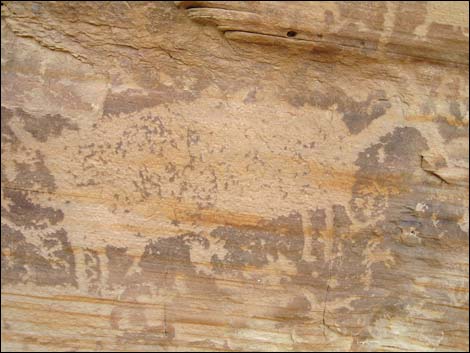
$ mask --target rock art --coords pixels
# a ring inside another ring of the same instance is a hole
[[[1,351],[469,351],[469,117],[468,88],[469,27],[468,2],[251,2],[247,1],[93,2],[2,1],[1,128]]]

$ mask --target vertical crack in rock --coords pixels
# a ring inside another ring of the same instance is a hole
[[[325,318],[327,311],[327,306],[330,288],[331,272],[332,268],[332,264],[331,260],[329,260],[328,279],[326,284],[326,288],[324,298],[324,303],[323,307],[322,318],[323,334],[325,338],[327,338],[326,336],[325,329],[329,329],[330,328],[326,322],[326,318]]]

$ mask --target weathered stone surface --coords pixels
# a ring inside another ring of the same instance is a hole
[[[2,350],[93,350],[170,351],[197,350],[276,351],[469,350],[469,254],[468,211],[469,203],[468,2],[227,2],[221,1],[143,2],[2,2],[1,202]]]

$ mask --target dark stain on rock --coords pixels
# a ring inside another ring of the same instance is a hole
[[[1,109],[1,137],[2,151],[4,151],[4,147],[8,145],[14,153],[18,148],[20,142],[19,138],[15,133],[13,127],[22,128],[29,133],[36,139],[41,142],[46,142],[49,137],[59,137],[65,129],[76,131],[78,131],[78,126],[74,123],[70,122],[70,120],[58,114],[53,115],[49,114],[41,116],[34,116],[19,108],[12,109],[2,106]]]
[[[372,94],[368,95],[367,100],[358,102],[350,98],[344,103],[343,119],[349,130],[353,134],[357,134],[363,130],[374,120],[384,115],[391,106],[390,102],[388,100],[384,91],[379,90]]]
[[[2,284],[13,283],[18,283],[26,275],[27,271],[22,261],[21,260],[21,255],[18,260],[15,260],[16,255],[14,252],[18,246],[20,252],[19,256],[28,251],[24,236],[21,232],[12,228],[6,224],[2,223],[1,226],[1,274]]]
[[[403,2],[398,5],[398,10],[396,14],[394,26],[390,41],[385,47],[394,53],[422,58],[427,58],[440,61],[454,62],[460,64],[466,64],[468,67],[468,26],[465,34],[465,29],[461,26],[454,26],[447,24],[435,22],[431,23],[428,27],[425,39],[415,34],[416,28],[426,23],[427,3],[416,1],[414,2]]]
[[[427,2],[415,1],[413,2],[396,3],[398,7],[397,9],[394,22],[393,32],[397,35],[400,33],[405,32],[413,34],[415,30],[418,26],[423,25],[425,22],[427,11]]]
[[[386,8],[386,4],[379,2],[362,2],[358,3],[338,2],[340,19],[337,23],[342,25],[334,31],[338,34],[338,39],[340,43],[347,46],[370,50],[376,50],[380,39],[380,33],[384,27]],[[367,28],[362,30],[361,23]]]
[[[317,267],[315,263],[303,260],[300,260],[300,261],[296,263],[297,274],[292,278],[290,283],[291,283],[302,286],[305,285],[310,285],[312,282],[312,275],[313,271],[317,269]],[[314,251],[312,249],[312,255]],[[314,244],[316,244],[315,242],[314,240]]]
[[[219,259],[218,255],[213,255],[211,262],[216,271],[222,271],[225,267],[234,266],[247,267],[245,266],[260,267],[268,264],[268,255],[277,256],[277,249],[271,245],[274,241],[269,239],[272,235],[268,234],[259,233],[255,231],[240,231],[239,229],[230,227],[219,227],[211,233],[212,236],[225,242],[224,248],[228,250],[228,254],[223,259]]]
[[[276,310],[272,317],[283,322],[277,327],[285,325],[295,326],[302,322],[309,321],[310,319],[309,314],[311,310],[311,304],[309,300],[304,296],[295,296],[287,305],[286,307]]]
[[[371,220],[363,210],[378,210],[381,217],[377,222],[351,235],[351,241],[342,245],[343,253],[340,259],[336,259],[333,272],[345,278],[340,287],[329,294],[336,299],[347,296],[348,292],[356,291],[354,283],[361,280],[358,275],[366,270],[364,263],[364,249],[384,255],[384,261],[375,261],[367,267],[370,277],[369,289],[364,290],[365,297],[352,302],[351,306],[359,312],[367,308],[376,308],[361,317],[361,328],[351,329],[357,321],[347,308],[336,310],[330,320],[337,322],[341,321],[341,332],[354,335],[358,344],[372,337],[367,327],[373,327],[375,322],[391,315],[398,316],[408,316],[407,308],[417,303],[422,303],[423,292],[444,305],[445,311],[461,320],[465,319],[460,311],[453,310],[454,299],[447,289],[448,277],[432,277],[432,286],[416,287],[416,279],[412,274],[429,272],[432,268],[441,270],[445,266],[449,267],[449,259],[461,257],[462,248],[468,249],[468,234],[462,230],[458,223],[463,217],[466,209],[439,199],[434,191],[410,176],[420,168],[420,155],[428,149],[426,141],[416,129],[408,127],[397,128],[380,139],[380,143],[374,145],[359,154],[356,163],[360,168],[357,174],[358,179],[353,189],[353,197],[351,204],[354,216],[361,220]],[[401,192],[391,192],[378,195],[365,186],[374,182],[382,189],[396,187]],[[371,239],[377,244],[369,248]],[[370,198],[371,202],[357,202]],[[382,155],[379,159],[379,149],[382,149]],[[393,259],[387,266],[387,258]],[[387,202],[378,203],[377,198]],[[422,206],[417,208],[419,202]]]
[[[27,196],[27,192],[4,188],[4,196],[9,205],[7,208],[2,205],[2,217],[6,218],[17,226],[29,229],[43,230],[51,226],[56,225],[63,220],[64,216],[62,210],[57,210],[51,207],[45,207],[39,204],[35,203]]]
[[[452,115],[459,121],[461,122],[463,120],[463,116],[461,111],[460,108],[460,103],[456,101],[453,101],[449,102],[449,110]]]
[[[19,162],[13,159],[13,166],[8,173],[4,172],[4,166],[2,162],[1,178],[2,182],[2,203],[1,207],[2,219],[2,284],[10,284],[31,282],[43,286],[66,285],[77,286],[75,270],[75,258],[65,229],[59,227],[64,218],[62,210],[47,206],[35,201],[34,196],[42,195],[20,188],[39,189],[43,191],[52,192],[56,190],[55,179],[45,164],[43,155],[39,150],[33,151],[21,145],[29,162]],[[16,152],[20,143],[19,137],[14,134],[14,126],[18,129],[22,127],[38,140],[44,143],[49,136],[58,137],[64,128],[75,130],[75,126],[59,116],[50,116],[34,117],[20,108],[10,109],[2,106],[2,152],[6,144],[9,148],[8,152]]]
[[[466,52],[468,58],[468,27],[466,33],[463,27],[459,26],[455,26],[448,24],[434,22],[429,25],[427,35],[428,39],[437,39],[441,40],[445,43],[451,45],[455,43],[466,43],[466,46],[462,48],[464,53]],[[452,43],[446,43],[450,41]]]
[[[79,130],[77,124],[71,122],[70,119],[64,117],[59,114],[53,114],[55,115],[48,114],[41,116],[34,116],[26,112],[20,108],[17,108],[15,113],[23,123],[24,129],[40,142],[46,142],[49,137],[57,137],[61,135],[64,129],[75,131]]]
[[[469,127],[468,122],[464,122],[465,116],[462,110],[466,110],[467,116],[469,108],[468,101],[467,99],[466,107],[462,107],[461,102],[453,101],[449,101],[449,112],[455,121],[450,123],[447,118],[439,115],[437,116],[438,130],[441,136],[448,142],[454,139],[461,138],[468,138],[469,134]]]
[[[334,24],[335,22],[334,15],[332,11],[328,10],[327,9],[324,13],[324,21],[326,25],[330,26]]]
[[[14,123],[15,118],[23,124],[23,129],[31,134],[36,139],[41,142],[46,142],[49,137],[57,137],[61,135],[63,130],[67,129],[69,130],[78,131],[78,126],[70,121],[70,119],[64,117],[59,114],[48,114],[41,116],[35,116],[26,112],[22,108],[10,109],[2,106],[2,142],[10,143],[14,143],[18,142],[18,138],[13,131],[10,124]]]
[[[127,254],[127,248],[123,248],[107,245],[105,250],[108,261],[108,269],[109,271],[108,282],[111,287],[115,285],[122,284],[125,278],[127,273],[132,265],[133,261],[133,257]]]
[[[379,248],[388,250],[393,258],[393,268],[388,267],[382,261],[371,265],[371,286],[368,292],[368,300],[359,300],[354,302],[354,307],[358,309],[372,307],[377,308],[369,314],[366,323],[358,336],[363,335],[363,340],[368,338],[368,327],[373,327],[375,322],[391,315],[407,317],[408,313],[407,308],[416,304],[421,306],[423,294],[433,298],[433,302],[439,302],[447,316],[463,322],[468,318],[468,313],[463,314],[463,310],[455,310],[456,303],[453,294],[449,293],[449,277],[446,275],[442,277],[436,276],[429,280],[433,285],[417,286],[415,274],[446,270],[452,271],[451,259],[460,259],[463,253],[462,249],[468,249],[468,234],[460,228],[457,222],[468,211],[463,207],[458,207],[439,200],[433,200],[434,194],[421,187],[413,187],[406,194],[390,196],[388,207],[383,212],[384,218],[373,226],[360,232],[362,237],[372,238],[379,235],[381,243]],[[414,206],[419,201],[427,206],[418,212]],[[445,323],[429,329],[440,333]],[[381,299],[371,293],[387,293]],[[462,306],[469,301],[461,301]]]
[[[441,136],[444,138],[445,142],[448,142],[454,139],[461,138],[469,138],[469,129],[468,125],[466,126],[456,126],[449,124],[446,118],[438,115],[438,130]]]
[[[101,293],[101,279],[102,275],[101,268],[101,261],[97,251],[90,249],[84,249],[84,256],[86,269],[85,271],[87,280],[88,288],[89,293],[100,295]]]
[[[387,11],[387,7],[385,3],[377,2],[366,2],[356,3],[340,2],[338,4],[340,16],[347,22],[360,22],[364,24],[368,29],[373,30],[383,30],[385,19],[385,15]]]
[[[377,190],[389,190],[397,188],[401,190],[409,184],[410,177],[415,170],[421,168],[421,153],[428,149],[427,142],[417,129],[410,127],[400,127],[389,133],[381,138],[379,143],[373,145],[360,153],[355,164],[360,167],[356,174],[357,180],[352,188],[353,196],[350,205],[354,215],[358,220],[365,221],[368,219],[365,212],[366,210],[370,212],[372,216],[376,216],[383,212],[388,194]],[[380,161],[379,152],[382,149],[384,157],[383,161]]]
[[[349,228],[352,224],[352,223],[347,213],[346,208],[342,205],[333,205],[333,209],[334,217],[333,222],[335,229],[336,233],[342,235],[349,232]]]
[[[328,260],[324,257],[325,243],[320,240],[327,229],[326,216],[326,209],[317,209],[308,212],[313,234],[313,238],[307,237],[305,241],[311,241],[311,251],[309,255],[313,255],[315,260],[312,262],[302,260],[296,263],[297,270],[297,274],[290,283],[297,285],[306,285],[319,295],[322,295],[328,278],[329,266]],[[311,276],[314,271],[318,274],[318,278],[313,279]],[[312,289],[316,286],[315,290]]]
[[[46,190],[50,192],[56,190],[55,178],[47,167],[44,162],[44,156],[38,149],[35,153],[35,157],[33,161],[29,163],[19,162],[15,161],[16,175],[14,181],[15,185],[19,185],[22,187],[30,188],[35,187],[40,187],[41,190]]]
[[[41,245],[39,246],[28,242],[22,232],[13,228],[6,224],[2,223],[1,228],[2,269],[1,273],[2,285],[31,282],[37,285],[44,286],[69,285],[77,287],[77,283],[75,275],[75,262],[73,252],[64,229],[43,233],[40,237]]]
[[[157,345],[170,342],[175,336],[175,328],[172,323],[175,319],[177,308],[187,305],[187,297],[178,297],[179,289],[173,288],[176,280],[185,280],[185,289],[191,293],[196,302],[198,297],[211,298],[219,298],[220,292],[214,283],[214,279],[200,276],[191,260],[192,247],[196,245],[207,250],[210,242],[203,236],[195,233],[186,233],[177,236],[173,236],[149,241],[146,246],[138,264],[141,270],[127,275],[122,271],[124,290],[120,296],[120,300],[131,301],[139,301],[138,296],[144,296],[151,297],[163,305],[159,305],[148,308],[144,306],[130,306],[116,305],[112,311],[110,321],[112,328],[124,333],[118,336],[118,342],[127,343],[145,342]],[[114,248],[112,258],[127,253],[125,248]],[[188,277],[193,280],[187,281]]]
[[[291,261],[300,261],[304,244],[304,240],[301,216],[297,213],[292,213],[288,216],[281,216],[270,221],[260,221],[256,227],[246,227],[242,226],[236,227],[219,227],[213,230],[210,235],[218,242],[223,242],[224,246],[228,253],[221,259],[215,254],[211,260],[214,270],[218,272],[233,269],[242,269],[248,267],[255,267],[259,268],[268,265],[270,256],[275,261],[279,258],[279,254],[283,255]]]
[[[343,113],[343,119],[351,134],[357,134],[364,130],[374,120],[384,115],[391,106],[391,104],[386,95],[385,91],[379,90],[368,94],[368,97],[362,101],[357,101],[347,95],[345,91],[338,87],[332,87],[322,91],[317,90],[291,93],[287,96],[288,101],[295,107],[300,107],[306,104],[326,110],[336,105],[338,111]]]
[[[429,148],[425,139],[417,129],[410,127],[404,127],[402,128],[396,128],[393,132],[388,134],[380,139],[384,146],[385,160],[381,166],[389,171],[396,170],[406,171],[410,168],[416,168],[419,164],[420,159],[419,154]],[[362,165],[370,166],[367,162]],[[357,165],[361,165],[361,162],[357,161]]]
[[[169,87],[162,84],[158,84],[158,89],[149,89],[144,91],[133,89],[128,89],[122,92],[109,92],[106,97],[103,108],[103,116],[115,116],[121,114],[128,114],[140,111],[146,108],[151,108],[162,104],[180,101],[190,102],[197,98],[198,95],[194,91],[181,89],[177,89],[174,87]]]
[[[197,145],[198,144],[200,140],[200,136],[199,135],[196,131],[189,129],[187,131],[186,143],[188,148],[189,148],[193,145]]]
[[[309,212],[311,224],[314,231],[317,236],[318,236],[320,231],[325,230],[326,230],[327,226],[326,221],[326,211],[323,209],[317,209]]]
[[[248,94],[246,96],[243,101],[244,104],[251,104],[255,102],[256,102],[256,97],[257,91],[255,87],[254,89],[250,90]]]
[[[291,302],[288,304],[287,309],[294,312],[299,313],[302,315],[311,310],[311,304],[308,299],[304,296],[298,296],[294,298],[293,298]]]
[[[142,92],[133,89],[129,89],[123,92],[108,93],[105,100],[103,108],[103,115],[106,116],[115,115],[119,115],[120,113],[127,114],[158,105],[162,101],[157,99],[159,95],[146,95]]]
[[[209,243],[207,239],[195,233],[187,233],[175,237],[163,238],[151,242],[145,247],[144,252],[140,260],[139,265],[142,269],[142,274],[145,280],[160,285],[171,285],[177,273],[194,273],[194,267],[191,262],[190,251],[192,242],[197,242],[207,249],[209,247]]]
[[[2,220],[6,222],[2,226],[2,267],[2,280],[5,267],[5,283],[17,283],[30,281],[40,285],[70,285],[77,286],[75,275],[75,261],[71,246],[68,240],[67,233],[63,228],[56,229],[64,218],[63,212],[59,209],[42,205],[33,201],[31,192],[15,189],[4,186],[2,192],[2,204],[1,208]],[[2,183],[11,183],[29,187],[40,186],[50,191],[55,190],[54,178],[44,165],[42,155],[37,151],[34,164],[16,163],[17,176],[11,181],[2,171]],[[33,242],[28,241],[28,237],[38,238]]]
[[[7,144],[13,146],[12,148],[15,150],[19,140],[12,128],[11,124],[14,118],[14,111],[3,106],[1,106],[1,139],[2,153],[4,148]]]

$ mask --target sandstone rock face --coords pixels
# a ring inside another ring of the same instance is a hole
[[[226,2],[222,1],[142,2],[24,2],[2,1],[1,216],[2,350],[256,351],[469,350],[469,255],[468,210],[469,205],[468,2]]]

